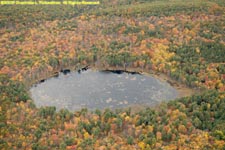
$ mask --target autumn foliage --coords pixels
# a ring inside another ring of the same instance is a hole
[[[182,1],[178,0],[170,1],[147,1],[131,0],[112,1],[104,0],[100,6],[37,6],[0,6],[0,145],[0,149],[31,149],[35,150],[46,149],[101,149],[168,149],[225,149],[225,144],[225,77],[224,4],[223,0],[209,1]],[[27,90],[31,85],[49,77],[62,70],[68,68],[73,70],[87,65],[102,69],[112,68],[133,69],[146,72],[162,73],[194,89],[204,91],[200,94],[175,100],[161,104],[155,108],[147,108],[135,113],[131,109],[124,110],[97,110],[93,112],[83,109],[77,112],[70,112],[65,109],[57,111],[55,107],[47,107],[37,108],[29,96]]]

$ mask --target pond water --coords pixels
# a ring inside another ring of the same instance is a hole
[[[72,72],[65,75],[65,74],[60,73],[58,77],[55,77],[48,79],[44,82],[33,86],[30,90],[32,99],[33,99],[37,107],[46,106],[55,106],[58,110],[64,108],[73,111],[79,110],[83,108],[87,108],[90,110],[110,108],[111,109],[124,108],[137,105],[150,106],[157,104],[162,101],[167,101],[176,98],[178,94],[178,92],[166,82],[161,81],[149,75],[133,74],[123,72],[118,73],[114,73],[109,71],[96,71],[89,69],[80,73],[76,72]]]

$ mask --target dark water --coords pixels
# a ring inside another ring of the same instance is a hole
[[[130,74],[126,73],[118,74],[110,72],[95,71],[91,70],[88,70],[81,73],[73,72],[66,75],[61,74],[56,78],[51,78],[40,84],[34,86],[30,89],[31,95],[37,107],[46,106],[56,106],[57,109],[66,108],[72,111],[79,110],[82,108],[87,108],[90,110],[110,108],[112,109],[121,108],[138,105],[149,106],[159,103],[161,101],[166,101],[177,97],[177,91],[167,83],[150,76],[146,76],[138,74]]]

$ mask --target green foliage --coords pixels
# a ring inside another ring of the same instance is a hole
[[[3,149],[8,149],[9,147],[7,143],[4,139],[0,139],[0,148]]]
[[[37,26],[43,22],[44,21],[49,21],[59,19],[59,20],[63,20],[66,18],[71,18],[78,14],[83,12],[82,8],[79,8],[75,9],[71,6],[61,5],[54,5],[56,6],[48,5],[31,5],[27,6],[23,5],[24,6],[18,5],[13,5],[9,6],[5,6],[3,8],[1,5],[1,10],[0,14],[5,19],[1,19],[0,27],[2,28],[4,27],[11,26],[15,27],[16,26],[22,29],[29,27]],[[76,27],[76,22],[74,21],[73,22],[69,22],[65,25],[68,26]]]
[[[213,133],[213,137],[214,135],[217,139],[221,140],[225,140],[225,132],[220,130],[215,130]]]
[[[95,114],[99,116],[100,118],[101,116],[101,111],[98,109],[96,109],[95,112]]]
[[[40,139],[42,135],[42,131],[39,129],[35,131],[34,134],[37,140],[39,140]]]
[[[58,114],[59,114],[60,118],[62,121],[66,121],[70,120],[73,116],[73,115],[69,110],[65,109],[61,109]]]
[[[127,136],[127,143],[130,145],[132,145],[134,141],[133,137],[129,136],[128,138]]]
[[[0,91],[1,91],[0,95],[4,94],[7,95],[8,99],[13,102],[27,101],[29,98],[30,100],[30,98],[25,87],[23,83],[16,81],[11,81],[8,76],[0,74]]]
[[[157,111],[156,113],[155,110],[148,108],[146,110],[142,111],[139,112],[140,117],[137,122],[136,125],[138,126],[143,124],[148,125],[154,125],[152,124],[156,123],[156,119],[158,115]]]
[[[117,51],[122,49],[126,47],[127,46],[129,46],[129,43],[120,43],[116,41],[112,41],[109,46],[112,51]]]
[[[92,130],[93,126],[94,125],[90,124],[83,123],[83,128],[90,134],[92,134]]]
[[[184,2],[179,0],[171,2],[169,1],[157,1],[153,3],[145,3],[126,5],[121,6],[114,8],[113,7],[100,10],[95,10],[90,13],[101,16],[103,15],[106,16],[115,16],[113,15],[122,16],[138,16],[142,15],[147,16],[164,16],[162,15],[170,16],[175,14],[179,12],[187,13],[200,12],[206,12],[207,8],[210,7],[211,4],[209,2],[195,1],[188,1],[184,3]]]
[[[193,122],[194,126],[198,128],[201,128],[202,124],[201,120],[197,117],[193,120]]]
[[[39,143],[33,143],[32,146],[32,150],[44,150],[48,147],[42,145]]]
[[[69,146],[73,145],[74,141],[74,138],[69,137],[65,137],[64,140],[65,144],[68,146]]]
[[[64,20],[60,22],[59,21],[57,27],[62,30],[74,30],[72,29],[77,28],[77,24],[76,20],[66,21]]]
[[[220,74],[225,74],[225,64],[220,64],[217,69],[218,70]]]
[[[21,36],[15,36],[10,38],[10,41],[15,42],[16,41],[20,41],[20,42],[24,41],[24,37],[20,35]]]
[[[56,109],[56,107],[55,106],[52,106],[48,107],[41,107],[39,111],[39,115],[44,118],[47,118],[48,116],[52,118],[55,117]]]
[[[49,60],[49,65],[53,67],[55,67],[59,66],[59,62],[57,58],[53,57],[50,57]]]
[[[172,46],[170,47],[170,51],[176,53],[176,55],[172,57],[170,61],[175,61],[177,62],[177,66],[179,69],[179,71],[171,73],[171,76],[176,79],[178,80],[184,76],[185,76],[186,80],[186,84],[190,86],[190,87],[195,86],[194,82],[198,80],[197,76],[199,72],[200,68],[201,70],[199,63],[200,65],[200,56],[196,51],[196,47],[193,45],[182,45],[181,47],[175,48]],[[203,66],[204,68],[204,65]]]
[[[133,27],[127,26],[124,32],[122,33],[127,34],[138,33],[142,30],[141,29],[140,27]]]
[[[92,148],[93,150],[95,141],[93,139],[89,138],[84,140],[83,140],[80,145],[82,147],[80,148],[86,149],[87,147],[91,149]]]
[[[60,142],[60,149],[62,150],[66,150],[66,146],[68,146],[64,143],[66,142],[62,142],[61,144]]]
[[[195,95],[191,97],[187,98],[182,98],[178,101],[186,105],[185,110],[180,109],[180,111],[182,111],[192,118],[193,125],[197,128],[204,130],[213,131],[215,136],[220,136],[222,135],[218,133],[224,133],[224,128],[220,128],[224,126],[222,125],[225,120],[225,112],[223,111],[225,108],[225,102],[224,104],[225,98],[221,99],[220,96],[223,93],[218,93],[220,92],[213,90],[215,91],[208,91],[200,95]],[[175,103],[170,102],[169,105],[171,105],[171,104],[179,109],[178,105]],[[216,132],[216,131],[220,131],[221,132]]]
[[[201,46],[201,54],[205,59],[208,62],[222,63],[224,62],[225,50],[225,45],[221,43],[217,42],[212,42],[208,43],[202,43]]]
[[[113,113],[108,109],[106,109],[103,115],[105,122],[107,122],[113,115]]]
[[[94,136],[95,137],[99,137],[99,136],[101,133],[101,129],[98,127],[92,129],[92,133]]]

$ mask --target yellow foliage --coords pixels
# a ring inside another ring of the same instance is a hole
[[[75,51],[70,51],[69,56],[69,58],[74,58],[75,56]]]
[[[215,143],[214,144],[217,149],[223,149],[223,148],[225,145],[225,141],[221,140],[215,140]]]
[[[225,96],[225,92],[224,94],[221,94],[220,97],[222,100]]]
[[[128,116],[126,116],[125,119],[125,121],[129,122],[130,121],[130,117]]]
[[[171,71],[171,72],[175,72],[176,70],[176,68],[172,68]]]
[[[87,16],[83,15],[81,16],[80,17],[80,18],[82,21],[86,19],[86,17]]]
[[[198,53],[200,53],[200,50],[198,46],[196,49],[197,54]]]
[[[153,126],[149,125],[148,128],[149,132],[153,132],[153,128],[154,130]]]
[[[175,17],[173,16],[168,17],[166,18],[171,21],[175,21]]]
[[[175,35],[179,33],[180,32],[176,29],[178,28],[173,28],[172,31],[172,33],[176,34]]]
[[[177,150],[178,149],[176,145],[172,144],[171,144],[167,146],[164,146],[163,149],[165,150]]]
[[[89,132],[85,132],[84,134],[84,138],[87,139],[91,136],[87,133]]]
[[[184,32],[185,35],[188,35],[189,33],[189,31],[186,27],[183,32]]]
[[[184,134],[188,131],[187,130],[185,126],[183,125],[179,125],[178,127],[178,131]]]
[[[152,63],[156,65],[157,66],[159,67],[158,68],[158,70],[163,71],[165,70],[165,65],[169,59],[175,55],[174,53],[171,53],[166,50],[169,48],[168,45],[163,44],[161,43],[157,43],[152,45],[152,49],[154,49],[154,55],[152,59],[151,58]],[[158,65],[160,64],[160,66],[158,66]]]
[[[209,102],[207,105],[208,110],[209,109],[210,109],[211,106]]]
[[[138,145],[142,150],[146,149],[145,148],[145,143],[143,142],[139,142]]]
[[[196,31],[195,33],[192,29],[190,32],[189,30],[189,34],[193,37],[197,36],[196,35]]]
[[[24,142],[22,142],[22,147],[26,147],[26,143]]]

